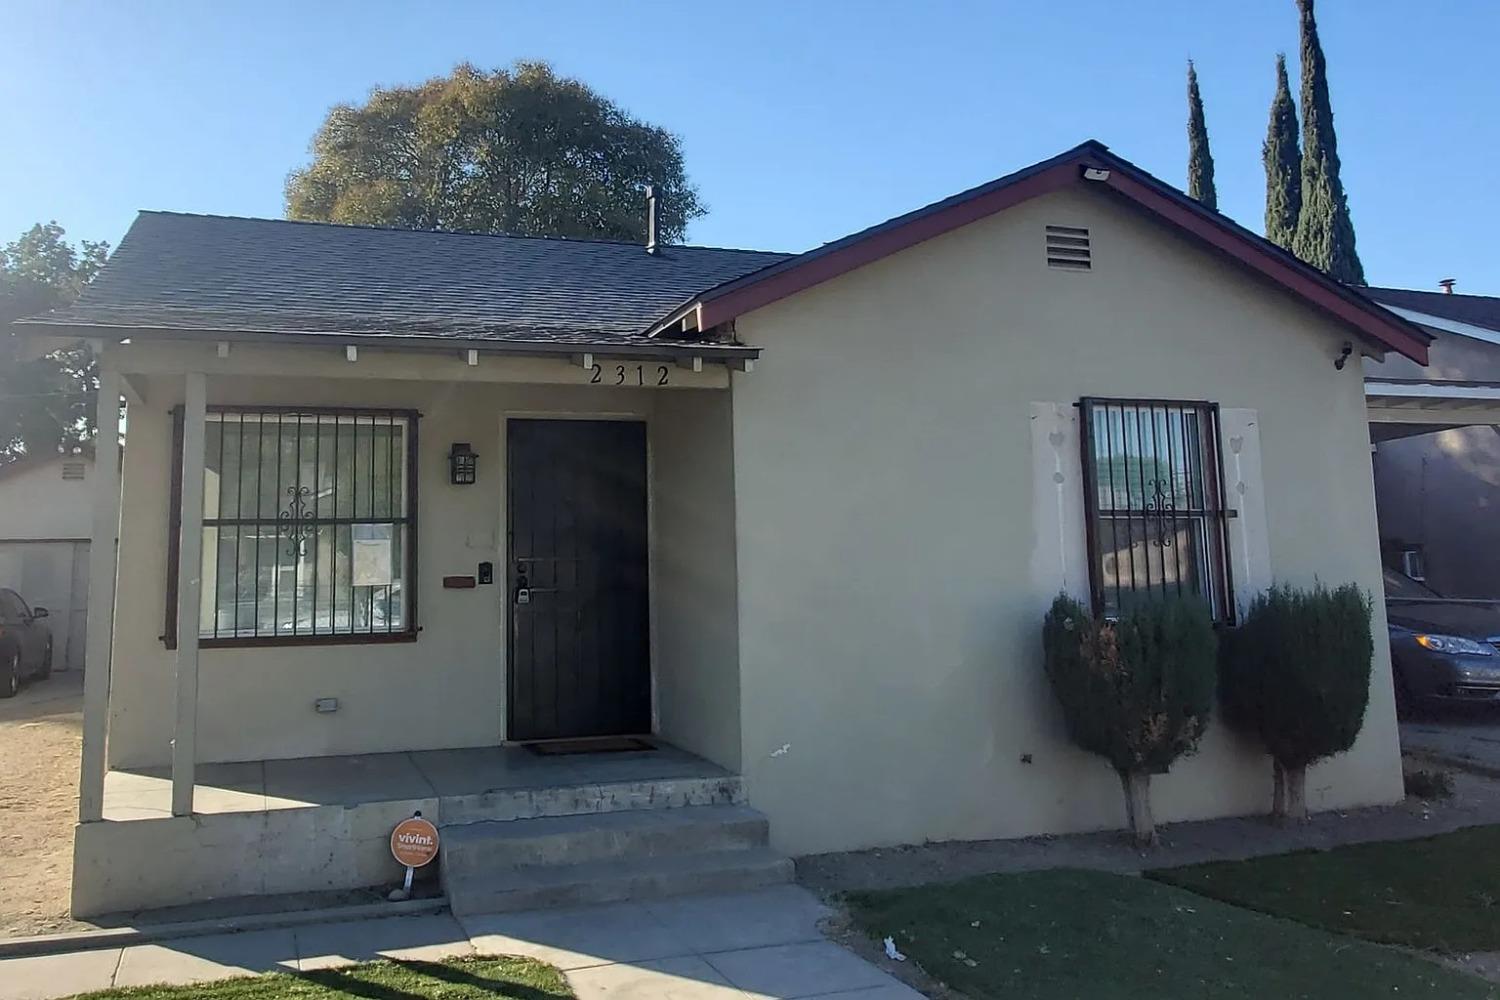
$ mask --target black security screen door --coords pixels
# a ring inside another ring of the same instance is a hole
[[[514,741],[649,733],[651,725],[650,697],[645,424],[633,421],[513,420],[508,422],[508,493],[510,640],[508,663],[508,737]]]

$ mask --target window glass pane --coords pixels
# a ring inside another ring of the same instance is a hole
[[[404,579],[409,527],[401,522],[407,515],[407,417],[388,413],[245,412],[211,413],[206,426],[203,574],[200,634],[206,638],[270,637],[405,631],[409,624]]]
[[[1107,613],[1114,613],[1140,599],[1163,595],[1197,595],[1212,606],[1214,599],[1203,559],[1205,528],[1202,518],[1160,519],[1100,518],[1097,523],[1098,553],[1097,571]]]
[[[1216,616],[1222,616],[1226,588],[1219,506],[1210,503],[1214,440],[1210,408],[1189,403],[1090,400],[1085,402],[1093,481],[1086,495],[1091,501],[1093,582],[1096,601],[1105,613],[1116,614],[1138,601],[1166,594],[1196,594],[1209,603]]]

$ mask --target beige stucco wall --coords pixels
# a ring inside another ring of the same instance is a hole
[[[413,643],[202,650],[196,746],[203,762],[486,745],[503,739],[505,638],[507,625],[502,428],[503,415],[564,415],[653,420],[654,399],[670,390],[587,385],[587,374],[560,361],[533,368],[555,384],[500,384],[477,381],[506,362],[489,361],[476,374],[456,356],[388,355],[362,350],[358,366],[345,364],[341,350],[287,348],[277,352],[237,347],[229,359],[214,359],[213,345],[141,346],[117,352],[110,362],[126,369],[207,368],[209,403],[367,406],[419,409],[419,640]],[[147,402],[131,406],[123,490],[119,588],[108,752],[112,767],[168,763],[174,708],[174,656],[162,643],[172,408],[181,402],[182,377],[161,373],[135,379]],[[478,484],[459,488],[448,483],[447,452],[454,441],[469,441],[480,455]],[[467,590],[442,588],[446,575],[473,575],[480,560],[496,564],[496,584]],[[693,635],[695,618],[673,632],[687,648],[710,648],[722,639],[723,620],[704,623],[716,636],[701,641]],[[317,714],[312,703],[323,696],[340,699],[337,713]],[[683,391],[707,404],[723,390]],[[674,417],[693,420],[693,403],[683,402]],[[689,492],[695,490],[690,469],[676,479]],[[674,372],[673,381],[689,381],[691,374]]]
[[[654,650],[659,732],[676,744],[734,770],[740,765],[739,685],[733,476],[729,392],[692,390],[656,396],[650,440],[653,475],[653,613],[656,641]]]
[[[1354,580],[1378,594],[1380,574],[1360,366],[1335,371],[1332,361],[1348,332],[1102,195],[1076,190],[1034,200],[741,317],[737,332],[767,352],[754,374],[734,376],[734,420],[743,766],[751,802],[769,814],[775,844],[798,853],[934,840],[1006,837],[1122,826],[1119,783],[1107,765],[1070,747],[1041,669],[1038,630],[1054,584],[1032,564],[1036,548],[1031,417],[1035,403],[1069,404],[1084,395],[1210,399],[1258,415],[1260,477],[1271,575],[1295,583]],[[1168,821],[1265,810],[1269,806],[1270,768],[1253,748],[1216,723],[1198,754],[1155,782],[1157,818]],[[1378,641],[1371,707],[1354,751],[1315,769],[1308,782],[1313,809],[1392,801],[1402,794],[1387,651]],[[1088,226],[1093,236],[1094,270],[1085,274],[1048,270],[1042,256],[1047,224]],[[1383,611],[1377,605],[1374,633],[1384,635]]]
[[[0,539],[88,539],[91,533],[92,458],[81,455],[60,456],[54,459],[0,476]],[[78,480],[62,479],[63,463],[82,463],[86,469],[85,478]]]

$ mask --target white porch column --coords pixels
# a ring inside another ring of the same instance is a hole
[[[204,373],[186,374],[182,444],[183,448],[177,602],[176,707],[172,762],[172,811],[175,816],[191,816],[193,807],[198,691],[199,640],[202,576],[202,519],[205,442],[206,380]]]
[[[79,793],[79,822],[86,823],[102,821],[107,738],[120,507],[120,450],[118,446],[121,381],[119,374],[101,366],[97,399],[93,508],[89,568],[82,739]]]

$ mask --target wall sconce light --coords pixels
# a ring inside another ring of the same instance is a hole
[[[450,467],[450,482],[454,485],[473,485],[477,478],[477,456],[468,442],[454,442],[449,455]]]
[[[1341,372],[1345,367],[1347,361],[1353,351],[1353,342],[1345,341],[1341,348],[1341,352],[1334,362],[1334,367]]]

